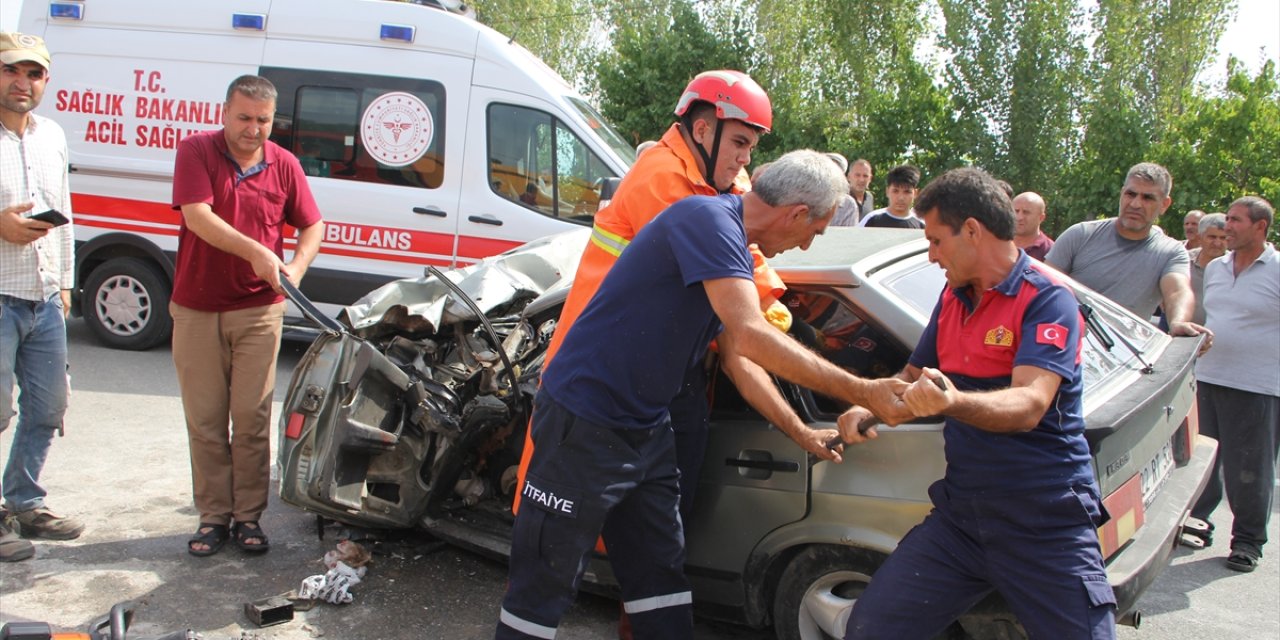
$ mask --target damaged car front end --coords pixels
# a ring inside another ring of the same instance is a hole
[[[358,526],[374,528],[428,527],[458,508],[492,513],[498,533],[510,518],[510,504],[524,431],[545,351],[566,289],[556,287],[573,274],[587,236],[575,231],[524,246],[520,252],[505,254],[446,274],[396,282],[378,290],[343,312],[346,330],[324,330],[297,365],[284,405],[279,455],[282,499],[315,513]]]

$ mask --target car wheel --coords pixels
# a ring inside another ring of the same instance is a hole
[[[131,350],[146,350],[169,339],[172,325],[169,309],[170,288],[167,280],[155,265],[140,258],[125,257],[109,260],[92,271],[86,283],[81,303],[82,313],[93,333],[106,345],[113,348]]]
[[[855,601],[869,584],[873,561],[868,553],[855,548],[821,545],[807,548],[793,559],[782,574],[774,600],[774,626],[778,640],[823,640],[843,638],[846,624]]]

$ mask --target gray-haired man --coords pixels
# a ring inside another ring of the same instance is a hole
[[[1234,517],[1227,568],[1243,572],[1253,572],[1262,556],[1276,478],[1276,462],[1280,444],[1280,321],[1280,255],[1266,239],[1274,219],[1274,208],[1260,197],[1244,197],[1233,202],[1226,213],[1225,231],[1228,253],[1205,268],[1205,304],[1208,326],[1218,337],[1218,347],[1201,357],[1196,366],[1197,396],[1201,433],[1220,441],[1214,473],[1192,512],[1184,532],[1198,532],[1207,539],[1214,528],[1208,520],[1225,493]]]

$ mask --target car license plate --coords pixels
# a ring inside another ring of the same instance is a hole
[[[1154,458],[1141,469],[1141,485],[1144,509],[1149,508],[1174,466],[1174,460],[1171,442],[1166,442]]]

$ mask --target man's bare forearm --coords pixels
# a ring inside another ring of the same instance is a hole
[[[761,319],[758,327],[754,324],[747,329],[748,335],[741,337],[736,343],[741,354],[771,372],[787,380],[831,397],[840,399],[853,404],[865,404],[871,401],[872,394],[871,383],[836,366],[770,326]]]
[[[216,248],[251,262],[263,252],[269,252],[269,249],[240,232],[216,214],[209,205],[202,203],[181,205],[181,210],[187,227],[201,239]]]

